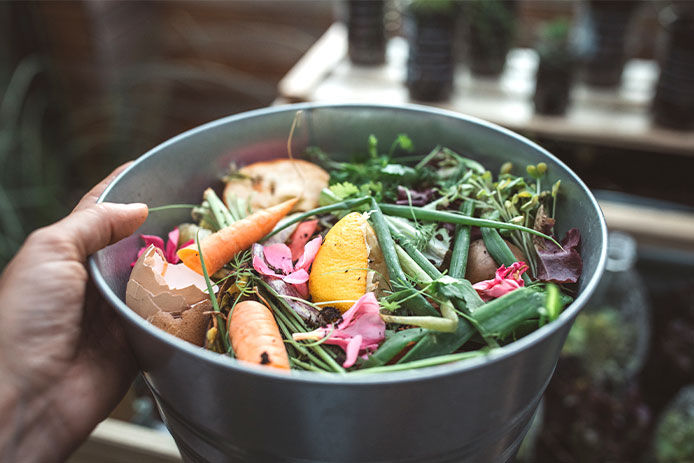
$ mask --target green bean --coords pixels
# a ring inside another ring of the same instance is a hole
[[[403,235],[391,224],[389,224],[391,234],[398,242],[401,247],[420,269],[426,273],[431,279],[437,279],[443,275],[414,245],[414,244]]]
[[[375,200],[371,198],[371,218],[385,262],[387,266],[391,284],[394,289],[412,289],[402,269],[395,249],[395,245],[384,217],[378,205]],[[418,294],[411,294],[412,297],[402,301],[408,303],[404,306],[412,311],[415,315],[426,316],[438,316],[439,314],[423,296]]]
[[[538,316],[545,302],[545,297],[543,293],[532,288],[520,288],[481,306],[472,315],[473,319],[481,326],[484,332],[503,338],[514,332],[514,330],[523,326],[528,321]],[[461,324],[455,333],[429,333],[423,338],[406,354],[399,360],[398,364],[445,355],[455,351],[472,337],[475,333],[470,324]]]
[[[368,359],[362,366],[362,368],[370,368],[383,365],[390,361],[399,353],[412,342],[416,342],[429,332],[421,328],[413,328],[396,332],[385,341]]]
[[[530,288],[519,288],[503,296],[489,302],[478,308],[473,315],[476,320],[484,327],[487,332],[492,333],[502,338],[509,334],[524,321],[539,316],[540,310],[545,304],[545,293],[532,287]]]
[[[460,318],[456,330],[452,333],[429,333],[419,340],[416,345],[401,358],[397,363],[404,363],[442,355],[450,354],[458,349],[468,341],[475,334],[475,330],[470,323]]]
[[[418,220],[434,222],[441,222],[492,228],[499,229],[518,230],[548,239],[556,245],[561,247],[559,243],[551,237],[533,229],[519,225],[487,219],[483,219],[466,216],[456,212],[452,212],[435,210],[431,210],[419,207],[387,204],[379,204],[382,212],[386,214],[390,215]]]
[[[553,284],[548,284],[546,291],[546,304],[547,314],[549,321],[555,320],[559,315],[562,310],[562,304],[559,290],[557,286]]]
[[[518,260],[513,253],[507,244],[500,235],[498,231],[492,228],[482,227],[481,232],[486,249],[499,266],[502,264],[509,267]],[[522,277],[526,285],[530,284],[531,281],[527,274],[523,273]]]
[[[456,231],[456,236],[449,266],[449,275],[455,278],[464,278],[466,270],[470,241],[470,234],[471,226],[459,224]],[[472,216],[474,209],[474,202],[471,200],[466,200],[461,206],[461,212],[466,216]]]
[[[395,248],[398,259],[402,269],[409,277],[418,283],[417,285],[421,288],[432,281],[432,277],[422,269],[412,257],[400,246],[396,243]]]
[[[397,238],[403,249],[404,256],[398,253],[401,262],[406,262],[410,258],[412,262],[408,267],[415,267],[426,274],[430,279],[436,280],[442,278],[443,274],[406,238],[396,231],[393,235]],[[462,289],[469,292],[465,300],[455,299],[452,300],[453,304],[464,314],[470,316],[470,310],[475,308],[483,303],[476,292],[468,281],[461,277]],[[456,320],[458,324],[464,324],[471,323],[490,347],[498,347],[498,344],[476,323],[474,319],[468,317],[468,320],[458,320],[457,315],[448,313],[447,319]],[[417,325],[426,327],[430,329],[447,333],[453,332],[467,334],[467,330],[460,328],[450,330],[446,324],[446,329],[440,329],[440,325],[436,325]],[[437,333],[433,333],[420,341],[421,344],[432,343],[438,344]],[[462,346],[467,340],[461,337],[458,346],[453,339],[449,340],[450,345],[455,346],[453,350]],[[466,300],[475,301],[474,307],[467,307]],[[426,277],[418,276],[419,281],[426,280]],[[442,315],[444,307],[446,310],[450,307],[442,305]]]

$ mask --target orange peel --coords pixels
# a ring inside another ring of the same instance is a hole
[[[324,241],[315,258],[309,278],[309,290],[314,303],[324,306],[331,305],[344,313],[361,297],[368,291],[373,291],[381,287],[381,275],[385,275],[384,261],[373,230],[369,224],[366,215],[357,212],[353,212],[340,219],[326,234]]]

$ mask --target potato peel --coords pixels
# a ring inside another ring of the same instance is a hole
[[[300,201],[294,206],[293,211],[306,211],[317,207],[321,190],[328,185],[329,175],[326,171],[317,165],[307,161],[298,159],[290,160],[285,158],[258,162],[243,167],[237,172],[241,175],[226,182],[223,198],[229,207],[228,198],[235,197],[249,200],[252,210],[264,209],[273,206],[291,198],[300,197]]]

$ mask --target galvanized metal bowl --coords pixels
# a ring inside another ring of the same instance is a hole
[[[146,153],[112,183],[99,200],[118,202],[145,202],[152,206],[176,203],[198,203],[205,188],[216,183],[231,161],[241,164],[285,155],[289,129],[297,110],[303,110],[302,122],[293,136],[293,153],[301,153],[306,146],[314,145],[342,157],[364,150],[370,133],[386,144],[402,133],[408,134],[423,152],[439,144],[476,159],[493,171],[509,159],[518,166],[546,161],[550,182],[562,180],[562,194],[558,204],[557,224],[560,235],[573,226],[581,229],[584,267],[578,297],[554,322],[488,356],[421,370],[356,377],[300,372],[282,374],[244,366],[234,360],[200,349],[153,327],[123,304],[130,265],[140,244],[136,235],[96,253],[90,260],[92,274],[101,291],[119,313],[140,366],[170,430],[187,461],[296,462],[505,462],[514,455],[554,370],[562,346],[573,321],[600,279],[606,255],[606,227],[598,204],[581,180],[553,155],[523,137],[483,121],[450,112],[419,106],[327,105],[308,104],[263,109],[221,119],[181,134]],[[161,234],[188,217],[186,210],[152,213],[140,232]]]

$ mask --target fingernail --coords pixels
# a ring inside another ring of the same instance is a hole
[[[148,206],[144,203],[121,203],[120,205],[128,208],[137,209],[145,207],[147,207]]]

